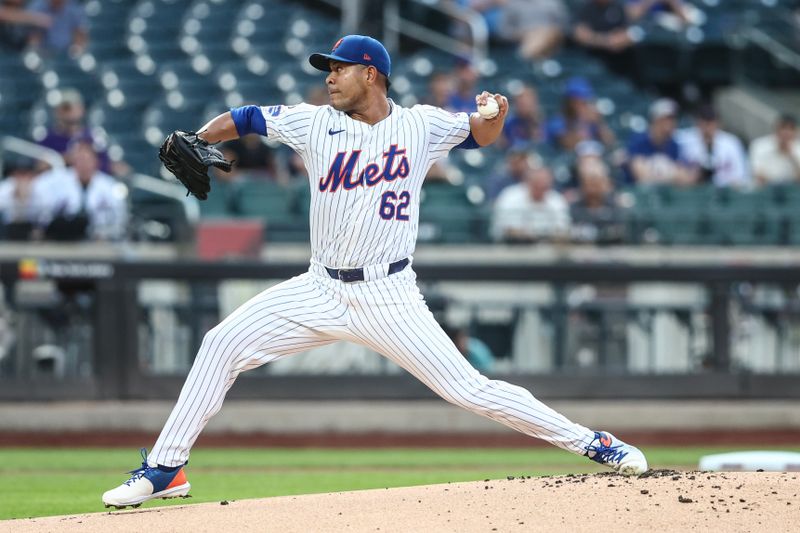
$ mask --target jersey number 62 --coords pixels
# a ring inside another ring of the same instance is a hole
[[[382,194],[379,210],[379,215],[385,220],[395,220],[408,221],[410,216],[405,212],[410,202],[410,193],[407,191],[403,191],[398,194],[393,191],[387,191]]]

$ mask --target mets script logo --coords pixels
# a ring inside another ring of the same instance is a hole
[[[319,187],[320,192],[336,192],[341,185],[345,190],[350,190],[360,186],[374,186],[383,181],[391,182],[398,178],[405,178],[409,175],[410,165],[406,153],[406,149],[399,149],[395,143],[383,154],[383,166],[373,163],[366,165],[357,176],[353,175],[362,150],[356,150],[349,152],[340,152],[336,154],[326,177],[320,178]]]

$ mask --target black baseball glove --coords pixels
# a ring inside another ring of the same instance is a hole
[[[195,132],[175,131],[168,136],[160,148],[159,157],[167,169],[188,189],[188,193],[192,194],[200,200],[206,200],[211,189],[208,168],[214,166],[227,172],[231,170],[233,162],[226,160],[220,151],[206,141],[198,137]]]

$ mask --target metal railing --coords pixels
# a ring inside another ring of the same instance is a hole
[[[484,60],[488,54],[488,28],[482,16],[476,11],[466,8],[458,7],[446,2],[433,3],[413,0],[418,4],[444,15],[453,20],[463,23],[470,31],[470,45],[451,36],[445,31],[437,31],[402,16],[398,0],[391,0],[384,3],[384,42],[390,50],[397,50],[399,46],[399,35],[404,35],[451,54],[458,56],[468,55],[473,60],[477,62]]]
[[[446,28],[442,31],[431,28],[403,16],[400,7],[400,0],[389,0],[383,3],[383,43],[392,54],[399,49],[400,34],[406,36],[456,56],[467,56],[478,62],[488,57],[488,28],[482,16],[476,11],[469,8],[456,6],[448,2],[438,1],[409,0],[420,7],[434,11],[454,21],[462,23],[469,31],[469,44],[451,36]],[[342,34],[360,31],[368,2],[364,0],[320,0],[325,4],[339,9],[341,14],[341,30]]]
[[[779,62],[800,72],[800,54],[790,48],[777,40],[761,29],[754,27],[750,27],[742,34],[745,40],[761,48],[769,53]]]
[[[192,196],[187,196],[184,187],[144,174],[136,173],[129,177],[127,181],[129,185],[148,192],[152,194],[175,200],[182,205],[186,219],[191,224],[196,224],[200,218],[200,208],[197,199]]]
[[[12,152],[27,157],[47,163],[52,169],[61,169],[65,168],[65,163],[63,157],[56,151],[32,142],[19,138],[11,136],[4,136],[0,142],[0,169],[3,165],[4,157],[5,152]]]

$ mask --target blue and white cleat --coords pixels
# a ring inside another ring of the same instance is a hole
[[[142,466],[136,470],[130,471],[131,477],[117,488],[108,491],[103,494],[102,500],[106,508],[113,507],[120,509],[127,507],[138,507],[145,501],[160,498],[164,499],[181,497],[185,498],[189,497],[190,484],[187,480],[183,465],[169,472],[148,465],[146,449],[141,450],[143,461]]]
[[[606,432],[595,432],[595,438],[586,449],[586,455],[592,460],[609,467],[626,476],[640,475],[648,470],[647,460],[642,452],[637,448],[628,444]]]

